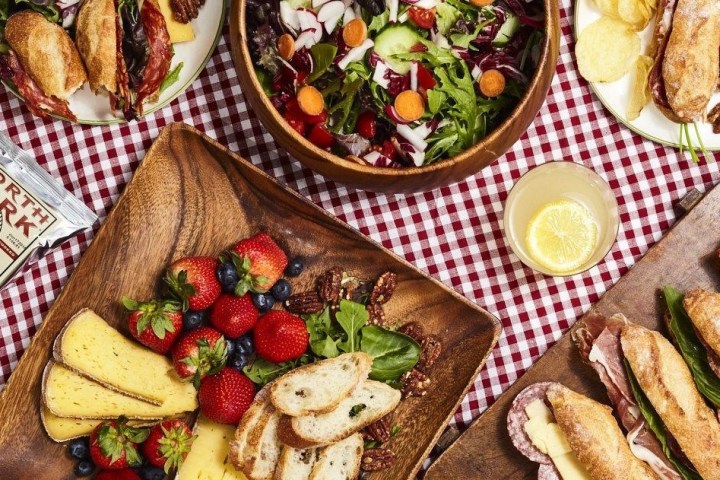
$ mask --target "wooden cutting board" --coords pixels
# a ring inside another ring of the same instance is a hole
[[[716,252],[720,244],[720,187],[713,189],[701,200],[614,286],[602,298],[591,310],[607,316],[621,311],[632,321],[657,330],[663,330],[664,303],[660,295],[660,287],[669,284],[686,291],[694,287],[720,288],[720,264]],[[425,480],[454,478],[465,479],[537,478],[537,464],[529,461],[513,447],[506,429],[506,418],[510,405],[517,394],[528,385],[542,381],[556,381],[607,404],[605,389],[592,369],[583,363],[568,333],[551,348],[441,455],[428,471]],[[688,198],[679,205],[687,210]]]
[[[386,317],[399,323],[419,320],[428,332],[441,337],[443,353],[431,373],[432,384],[426,396],[403,401],[393,417],[403,428],[387,445],[398,454],[398,460],[391,469],[369,476],[374,479],[413,478],[496,343],[500,330],[498,321],[489,313],[288,189],[246,161],[185,124],[174,124],[161,132],[40,327],[0,396],[0,480],[66,480],[75,479],[66,446],[49,440],[40,422],[40,373],[50,357],[53,339],[71,316],[84,307],[91,308],[121,330],[126,330],[126,314],[119,300],[125,294],[141,300],[153,297],[158,289],[158,278],[172,260],[189,255],[216,255],[237,241],[265,230],[292,256],[303,256],[306,267],[302,275],[290,282],[297,293],[314,288],[314,279],[335,264],[362,278],[375,278],[388,269],[398,274],[398,287],[386,306]]]

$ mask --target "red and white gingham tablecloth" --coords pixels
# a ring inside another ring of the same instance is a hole
[[[502,322],[504,332],[488,363],[454,417],[453,423],[465,427],[502,393],[656,242],[674,221],[673,204],[693,187],[706,191],[720,179],[717,162],[711,161],[696,165],[673,150],[642,139],[618,123],[592,94],[586,82],[579,77],[573,53],[572,8],[570,0],[562,0],[561,13],[562,35],[559,64],[547,101],[526,134],[497,163],[463,182],[426,193],[411,195],[382,195],[349,189],[318,176],[289,157],[273,140],[249,108],[238,83],[231,58],[228,26],[205,71],[182,96],[160,111],[139,122],[112,127],[91,127],[34,118],[16,98],[0,87],[0,127],[21,147],[33,152],[43,166],[104,219],[160,129],[178,120],[193,125],[287,184],[291,188],[496,315]],[[619,202],[621,224],[617,242],[605,260],[587,272],[570,278],[547,278],[522,265],[503,238],[502,217],[504,202],[513,184],[532,166],[556,159],[571,160],[591,167],[609,182]],[[0,291],[0,390],[5,383],[39,325],[93,237],[93,232],[85,232],[42,258]]]

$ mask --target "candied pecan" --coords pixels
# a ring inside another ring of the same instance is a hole
[[[408,336],[412,338],[417,342],[421,344],[425,337],[424,331],[422,327],[419,323],[415,322],[410,322],[401,326],[397,331]]]
[[[396,287],[397,281],[397,277],[395,273],[391,272],[385,272],[377,279],[370,295],[369,303],[378,303],[382,304],[387,302],[391,297]]]
[[[204,1],[198,0],[170,0],[170,4],[173,15],[176,20],[181,23],[188,23],[193,19],[197,17],[199,12],[199,8],[204,4]]]
[[[363,471],[377,471],[385,469],[391,466],[395,462],[396,456],[391,450],[384,448],[373,448],[365,451],[362,456],[361,467]]]
[[[365,307],[368,312],[369,316],[367,323],[371,325],[385,326],[386,322],[386,319],[383,307],[381,304],[369,304]]]
[[[431,383],[430,378],[425,374],[416,368],[414,368],[402,376],[401,379],[403,386],[401,390],[403,398],[414,397],[421,397],[425,395]]]
[[[421,341],[421,354],[418,362],[416,368],[427,374],[436,362],[442,350],[442,344],[439,338],[434,335],[428,335]]]
[[[299,314],[306,313],[316,313],[322,311],[324,307],[324,303],[315,291],[308,291],[306,292],[298,293],[290,296],[285,302],[285,308],[290,312]]]
[[[367,426],[365,430],[371,436],[373,440],[383,443],[387,442],[391,437],[391,415],[387,415]]]
[[[341,296],[341,292],[343,273],[342,269],[338,267],[333,267],[320,275],[317,280],[317,285],[318,293],[321,299],[327,302],[334,303],[338,302]]]

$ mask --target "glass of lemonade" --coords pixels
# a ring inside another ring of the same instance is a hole
[[[594,171],[582,165],[564,161],[553,161],[533,168],[522,177],[512,189],[505,203],[504,218],[505,235],[512,249],[522,262],[534,270],[550,276],[570,276],[587,270],[601,261],[615,242],[619,225],[618,205],[615,196],[607,183]]]

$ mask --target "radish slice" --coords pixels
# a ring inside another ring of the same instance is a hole
[[[386,72],[389,70],[387,65],[384,61],[379,60],[376,65],[374,73],[372,80],[374,81],[383,88],[387,90],[390,85],[390,79],[385,77]]]
[[[418,150],[424,152],[427,147],[427,143],[423,139],[416,135],[413,129],[407,125],[397,125],[397,133],[410,142],[410,144]]]
[[[472,76],[474,80],[477,80],[480,76],[482,72],[479,66],[477,65],[475,65],[472,70],[471,73]]]
[[[394,122],[399,125],[403,125],[408,123],[408,122],[401,118],[393,105],[386,105],[385,110],[386,115]]]
[[[331,0],[312,0],[312,7],[316,9],[319,8]]]
[[[356,18],[355,12],[353,11],[352,7],[347,7],[344,13],[343,18],[343,24],[345,25],[351,21]]]
[[[399,0],[386,0],[386,4],[390,11],[389,17],[389,21],[395,23],[398,21]]]
[[[316,44],[315,37],[315,29],[310,29],[312,30],[307,30],[301,33],[295,41],[296,50],[299,50],[303,48],[309,48]]]
[[[343,59],[338,62],[338,66],[341,70],[345,70],[350,63],[357,61],[362,59],[367,51],[375,44],[371,39],[366,39],[362,44],[357,47],[351,49],[346,55]]]
[[[360,5],[357,3],[356,2],[353,6],[354,11],[356,19],[357,18],[362,18],[362,13]]]
[[[334,0],[324,4],[320,9],[317,15],[317,21],[324,23],[332,19],[338,19],[342,17],[345,10],[345,6],[342,1],[338,0]]]
[[[411,157],[415,166],[418,167],[422,166],[424,162],[425,158],[425,152],[423,151],[416,151],[411,153],[410,154],[410,158]]]
[[[283,22],[289,27],[295,31],[300,30],[300,24],[299,20],[298,13],[287,1],[284,0],[280,2],[280,16]]]
[[[335,17],[330,19],[325,22],[325,29],[328,34],[332,34],[342,17],[342,14],[341,16]]]
[[[437,0],[420,0],[415,3],[416,7],[424,9],[430,9],[436,7],[438,3]]]
[[[312,11],[305,9],[297,10],[297,15],[299,23],[299,29],[303,31],[308,30],[317,26],[318,21],[316,15]]]
[[[415,134],[419,139],[420,137],[423,141],[424,140],[432,133],[432,129],[429,125],[430,121],[425,123],[413,129],[413,134]]]
[[[365,154],[363,158],[367,161],[373,164],[379,159],[383,156],[381,153],[373,150],[374,151],[368,152],[370,153]]]
[[[417,62],[413,61],[410,65],[410,82],[411,88],[413,91],[417,91],[418,83],[418,66]]]

